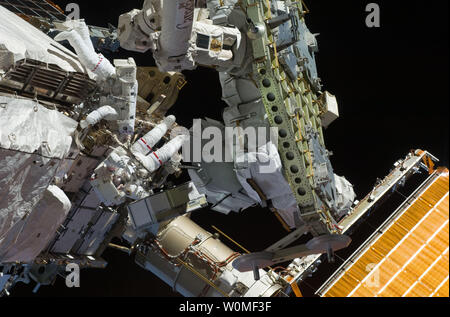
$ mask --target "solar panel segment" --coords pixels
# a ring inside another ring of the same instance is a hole
[[[60,10],[57,6],[47,1],[43,0],[0,0],[0,4],[9,10],[17,14],[22,15],[37,17],[48,19],[55,21],[65,21],[66,17]]]

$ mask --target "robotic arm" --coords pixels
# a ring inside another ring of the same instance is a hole
[[[121,15],[119,19],[119,37],[123,48],[133,51],[142,52],[152,51],[160,69],[164,71],[169,71],[185,69],[192,69],[194,66],[187,56],[188,45],[194,17],[194,0],[177,0],[173,1],[151,0],[146,0],[142,10],[132,10],[131,12]]]
[[[128,50],[144,53],[149,50],[156,51],[158,46],[158,39],[160,34],[161,24],[161,18],[162,0],[146,0],[143,6],[142,10],[135,9],[119,17],[119,30],[118,30],[122,47]]]
[[[161,71],[177,71],[194,69],[198,65],[205,65],[224,70],[237,67],[242,63],[246,48],[246,42],[239,28],[216,24],[211,19],[207,8],[195,8],[195,0],[175,0],[171,1],[151,0],[146,0],[142,10],[134,10],[119,17],[119,37],[122,47],[131,51],[144,52],[151,50],[156,61]]]

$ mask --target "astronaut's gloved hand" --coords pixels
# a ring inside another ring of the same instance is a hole
[[[115,75],[116,73],[115,67],[101,54],[96,53],[90,37],[89,30],[84,20],[70,20],[72,21],[67,21],[63,24],[68,30],[60,33],[54,39],[59,42],[67,40],[75,50],[83,65],[90,71],[96,75],[98,80],[103,81]]]

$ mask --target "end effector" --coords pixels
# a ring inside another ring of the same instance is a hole
[[[161,17],[160,13],[162,8],[162,0],[146,0],[142,10],[135,9],[127,13],[123,14],[119,17],[119,27],[118,32],[120,41],[122,47],[128,50],[144,53],[149,50],[156,51],[158,46],[157,44],[161,27]]]
[[[118,36],[122,47],[130,51],[145,52],[151,50],[161,71],[180,71],[183,69],[193,69],[195,65],[186,55],[189,46],[189,42],[194,18],[194,0],[173,0],[164,2],[161,0],[146,0],[142,10],[133,10],[120,16],[119,19]]]

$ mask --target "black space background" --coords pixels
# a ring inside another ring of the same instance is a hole
[[[365,26],[365,7],[370,1],[354,0],[340,1],[310,0],[306,2],[312,13],[307,16],[307,23],[312,33],[320,33],[318,61],[319,73],[326,90],[336,95],[340,106],[341,118],[326,131],[327,147],[335,154],[332,160],[336,174],[344,175],[354,184],[359,199],[365,196],[375,183],[376,178],[386,176],[395,161],[405,156],[410,150],[419,148],[429,151],[442,160],[440,165],[449,167],[448,90],[449,86],[448,69],[448,0],[420,1],[416,0],[376,1],[381,7],[381,29],[370,29]],[[37,295],[30,294],[33,286],[18,286],[14,291],[14,295],[39,297],[58,296],[124,296],[153,297],[178,296],[165,284],[156,277],[135,265],[132,259],[115,251],[107,251],[103,256],[109,263],[106,270],[82,271],[80,289],[67,289],[60,278],[54,287],[42,287]],[[270,212],[260,208],[247,211],[240,215],[223,216],[204,210],[194,215],[194,219],[208,230],[212,231],[211,225],[216,225],[252,251],[261,251],[283,236],[285,232]],[[221,89],[217,73],[207,69],[199,69],[193,72],[186,72],[188,83],[181,93],[173,112],[180,123],[190,127],[193,118],[208,117],[220,119],[224,104],[221,100]],[[108,22],[116,26],[119,14],[141,6],[143,1],[98,1],[79,1],[82,17],[91,25],[106,26]],[[392,210],[392,206],[379,209],[376,215],[353,236],[356,245],[370,234]],[[328,265],[323,265],[315,277],[302,286],[305,295],[312,295],[312,289],[320,285],[333,268]],[[122,51],[113,58],[134,57],[139,66],[148,66],[154,64],[150,54],[144,55]],[[53,0],[63,8],[71,1]],[[344,258],[350,251],[339,254]]]

